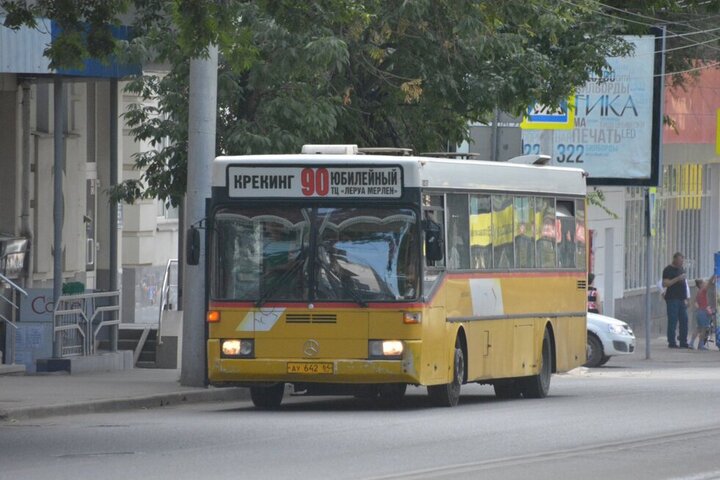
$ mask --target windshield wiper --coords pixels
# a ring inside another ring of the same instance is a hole
[[[327,274],[332,276],[342,287],[343,291],[351,296],[353,299],[359,306],[364,308],[368,306],[367,302],[366,302],[358,292],[351,288],[341,279],[338,276],[325,261],[318,256],[317,261],[319,265]]]
[[[255,304],[256,308],[262,307],[266,300],[283,284],[295,274],[304,263],[305,256],[305,252],[303,249],[296,259],[294,264],[284,273],[273,282],[270,286],[257,300]]]

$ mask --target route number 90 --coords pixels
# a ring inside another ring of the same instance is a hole
[[[326,196],[329,192],[330,182],[329,171],[325,168],[320,168],[316,169],[308,168],[304,168],[301,173],[301,189],[304,196]]]

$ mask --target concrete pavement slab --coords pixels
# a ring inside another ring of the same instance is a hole
[[[241,400],[249,398],[248,388],[205,388],[187,387],[179,385],[179,370],[151,369],[134,369],[120,372],[81,374],[70,375],[64,372],[20,376],[8,375],[0,376],[0,420],[16,420],[59,415],[113,411],[138,408],[148,408],[194,402]]]

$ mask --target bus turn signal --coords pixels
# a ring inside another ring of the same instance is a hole
[[[218,311],[212,310],[214,311],[208,311],[207,316],[207,322],[210,323],[216,323],[220,321],[220,312]]]

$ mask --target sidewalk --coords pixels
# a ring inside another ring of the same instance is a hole
[[[4,421],[94,412],[103,412],[202,402],[241,400],[249,399],[249,390],[244,388],[227,388],[221,389],[184,387],[179,384],[179,370],[145,369],[135,369],[118,372],[69,375],[65,373],[26,375],[0,375],[0,425]],[[645,359],[645,340],[638,338],[634,354],[612,357],[606,367],[585,370],[598,373],[611,372],[615,369],[643,371],[654,370],[719,368],[720,364],[720,352],[712,343],[707,351],[667,348],[665,340],[659,337],[651,340],[651,359]]]
[[[95,412],[103,412],[212,401],[245,400],[249,398],[249,390],[244,388],[204,388],[184,387],[179,384],[180,370],[146,369],[135,369],[118,372],[69,375],[63,372],[48,374],[22,375],[0,375],[0,425],[3,421]]]
[[[675,349],[668,348],[666,339],[662,337],[652,338],[650,344],[650,359],[646,359],[646,347],[644,338],[637,338],[636,343],[636,351],[630,355],[613,356],[607,365],[620,367],[644,369],[685,368],[720,368],[720,352],[713,342],[708,344],[708,350],[683,349],[679,348]]]

